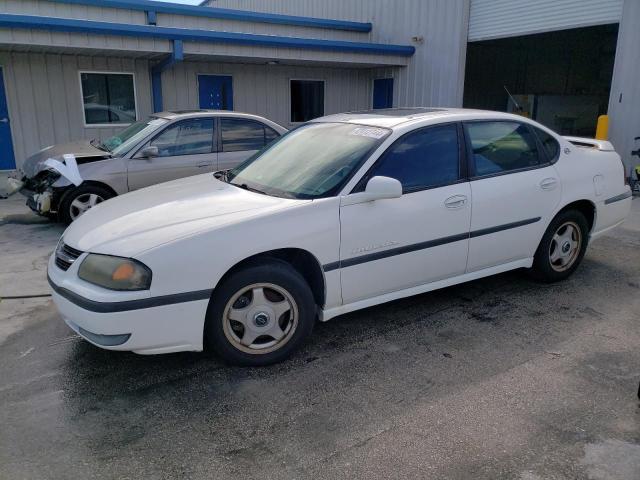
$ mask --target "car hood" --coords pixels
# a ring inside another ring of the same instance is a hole
[[[20,169],[23,175],[27,178],[32,178],[41,171],[47,168],[43,163],[49,158],[61,160],[64,154],[73,154],[76,158],[78,164],[86,163],[90,161],[102,160],[111,156],[109,153],[92,146],[89,141],[78,141],[63,144],[59,144],[47,147],[43,149],[26,159]]]
[[[308,200],[296,200],[273,197],[253,192],[219,181],[211,174],[205,174],[156,185],[111,199],[90,210],[72,223],[64,234],[64,241],[72,247],[84,251],[131,257],[144,251],[204,231],[245,220],[249,218],[308,202]]]

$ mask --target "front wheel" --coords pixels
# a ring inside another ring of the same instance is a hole
[[[557,215],[550,224],[541,241],[535,255],[532,270],[534,277],[546,282],[554,282],[562,280],[568,277],[577,269],[586,251],[588,240],[589,227],[586,219],[582,213],[576,210],[568,210]]]
[[[208,346],[228,363],[249,366],[260,366],[272,364],[283,360],[299,347],[311,332],[315,320],[316,308],[312,292],[304,279],[298,272],[285,262],[275,260],[271,262],[251,265],[230,275],[215,291],[209,305],[205,326],[205,340]]]
[[[71,190],[65,193],[60,202],[58,214],[60,221],[68,225],[94,206],[115,196],[110,190],[99,185],[85,184]]]

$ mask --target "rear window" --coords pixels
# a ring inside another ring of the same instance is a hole
[[[543,130],[533,127],[535,132],[543,146],[544,150],[547,155],[550,162],[555,162],[559,156],[560,150],[560,146],[557,140],[552,136]]]

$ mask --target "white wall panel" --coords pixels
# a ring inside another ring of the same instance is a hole
[[[211,6],[263,12],[369,22],[374,26],[369,36],[372,42],[413,45],[417,48],[415,55],[409,59],[408,66],[394,69],[394,104],[398,106],[461,106],[463,87],[469,7],[469,0],[305,0],[218,0],[210,2]],[[412,37],[422,37],[422,43],[412,41]]]
[[[289,79],[303,79],[316,79],[325,81],[325,114],[339,113],[345,111],[371,108],[372,71],[365,69],[352,69],[324,68],[301,66],[272,66],[226,63],[200,62],[184,62],[162,74],[164,109],[187,109],[198,108],[198,89],[197,80],[198,74],[208,74],[231,75],[233,79],[234,110],[253,113],[264,116],[290,129]]]
[[[475,41],[515,36],[581,27],[619,22],[621,17],[623,0],[471,0],[468,41]]]
[[[136,101],[138,118],[146,118],[152,112],[148,62],[144,60],[125,59],[116,57],[95,57],[68,55],[0,52],[0,64],[3,68],[16,161],[18,166],[30,155],[48,145],[82,139],[99,138],[103,140],[122,128],[100,128],[84,126],[79,74],[80,70],[131,72],[135,74]]]
[[[609,136],[616,150],[624,160],[628,171],[634,166],[640,163],[640,158],[630,155],[631,150],[639,148],[640,142],[634,141],[634,137],[640,136],[640,0],[625,0],[622,20],[620,24],[608,113],[610,117]]]

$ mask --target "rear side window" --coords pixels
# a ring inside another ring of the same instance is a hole
[[[402,183],[404,193],[452,183],[459,179],[459,149],[457,128],[455,124],[450,124],[422,129],[404,136],[390,147],[368,175],[367,179],[376,176],[385,176],[397,179]]]
[[[554,162],[558,159],[560,151],[560,146],[557,140],[552,136],[546,132],[538,128],[533,127],[535,131],[538,138],[542,144],[545,151],[550,162]]]
[[[246,151],[259,150],[263,148],[267,142],[265,128],[270,128],[263,125],[262,123],[255,121],[241,119],[221,118],[222,146],[222,152]]]
[[[540,165],[540,155],[535,138],[530,130],[526,125],[516,122],[499,121],[493,122],[484,122],[465,122],[465,131],[472,150],[472,162],[476,176],[481,176],[495,174],[533,167]]]

